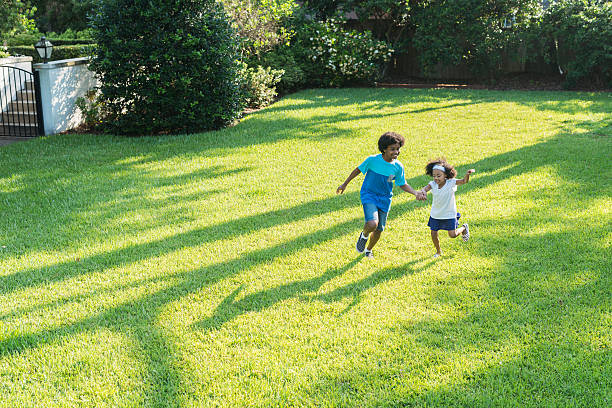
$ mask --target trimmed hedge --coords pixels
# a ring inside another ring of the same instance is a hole
[[[3,41],[8,47],[15,46],[32,46],[39,41],[42,35],[40,34],[19,34],[12,37],[8,38]],[[71,39],[47,37],[47,39],[55,46],[77,45],[90,44],[95,44],[95,40],[88,38],[78,38]]]
[[[94,45],[67,45],[63,46],[53,46],[51,61],[76,58],[90,56],[92,55],[94,49]],[[13,56],[17,56],[21,55],[34,57],[33,62],[36,63],[43,62],[33,45],[28,46],[11,46],[7,47],[8,53]]]

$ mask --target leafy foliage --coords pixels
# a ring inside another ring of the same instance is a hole
[[[88,24],[87,18],[92,12],[99,0],[29,0],[37,8],[34,16],[40,29],[44,32],[63,32],[68,29],[77,30],[83,30],[87,28]]]
[[[32,18],[33,10],[27,7],[27,2],[20,0],[0,0],[0,39],[6,40],[11,35],[22,32],[29,32],[35,30],[35,24]]]
[[[88,44],[78,44],[76,45],[66,45],[54,46],[50,60],[52,61],[84,57],[91,56],[95,46]],[[20,46],[9,46],[6,48],[8,53],[12,55],[24,55],[33,57],[33,63],[43,62],[38,53],[32,45],[22,45]]]
[[[307,82],[306,75],[304,71],[304,63],[299,63],[300,59],[295,54],[304,54],[304,52],[299,53],[295,44],[290,45],[282,44],[261,56],[261,65],[277,69],[282,69],[284,72],[276,86],[276,88],[280,94],[283,94],[303,88]]]
[[[393,50],[383,41],[376,40],[370,31],[360,32],[344,28],[342,21],[335,19],[330,19],[324,22],[314,22],[308,23],[297,33],[295,41],[296,55],[303,65],[303,69],[306,74],[307,82],[316,86],[342,86],[350,84],[371,83],[380,77],[385,63],[390,59]]]
[[[20,0],[0,0],[0,36],[4,37],[6,33],[10,30],[14,28],[17,23],[18,19],[18,15],[19,5],[21,4]]]
[[[294,0],[221,0],[241,40],[241,49],[244,58],[255,58],[259,59],[264,52],[269,50],[278,44],[288,41],[292,33],[284,23],[291,17],[297,6]]]
[[[87,130],[92,130],[98,128],[103,124],[105,111],[103,101],[101,100],[99,90],[93,89],[87,92],[84,96],[77,98],[75,104],[81,113],[83,118],[83,128]]]
[[[245,63],[240,76],[244,79],[244,92],[246,105],[251,108],[259,108],[269,105],[277,95],[275,86],[280,80],[285,71],[277,70],[269,67],[265,68],[261,66],[253,67],[248,67]]]
[[[561,0],[552,4],[550,8],[544,13],[541,32],[538,32],[543,48],[546,44],[554,43],[554,49],[549,53],[566,77],[565,85],[570,88],[582,83],[589,83],[606,87],[612,86],[612,1],[594,2],[582,0]]]
[[[376,37],[384,40],[396,50],[403,50],[408,43],[412,29],[412,12],[419,0],[306,0],[305,5],[319,20],[323,20],[354,13],[360,23],[360,29],[369,29],[374,31]],[[370,25],[369,22],[376,22]]]
[[[494,76],[498,71],[504,51],[519,46],[521,39],[521,33],[529,24],[530,18],[539,7],[539,0],[493,0],[485,2],[478,0],[429,0],[418,5],[414,12],[415,31],[413,41],[414,45],[419,51],[421,64],[425,72],[432,72],[438,64],[459,65],[466,65],[475,73]],[[509,19],[514,22],[511,30],[504,30],[504,21]]]
[[[97,46],[97,55],[91,65],[101,81],[101,98],[107,110],[109,130],[124,134],[178,133],[221,128],[237,118],[242,109],[242,98],[238,70],[236,37],[221,6],[211,0],[104,0],[92,20]]]

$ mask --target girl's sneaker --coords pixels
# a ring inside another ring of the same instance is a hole
[[[435,253],[433,256],[434,259],[439,257],[442,255],[438,253]]]
[[[468,224],[466,223],[462,225],[465,229],[464,235],[463,233],[462,236],[463,241],[467,242],[468,241],[470,237]]]
[[[365,257],[371,259],[375,258],[373,256],[372,250],[365,250]]]
[[[363,232],[361,232],[357,241],[356,245],[356,249],[358,253],[364,253],[368,237],[363,235]]]

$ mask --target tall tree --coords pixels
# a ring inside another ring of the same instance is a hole
[[[17,26],[19,22],[20,11],[25,5],[19,0],[0,0],[0,38],[7,36],[9,32],[13,30]]]
[[[34,18],[41,31],[48,32],[63,32],[68,29],[77,30],[75,31],[84,30],[88,25],[88,16],[94,8],[98,0],[31,0],[32,5],[36,7]]]

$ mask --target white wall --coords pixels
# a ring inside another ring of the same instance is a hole
[[[76,127],[82,123],[83,119],[80,111],[75,104],[78,98],[85,95],[87,91],[98,86],[98,82],[93,72],[88,69],[89,57],[52,61],[45,64],[34,64],[33,69],[39,72],[45,135],[56,134]]]
[[[18,91],[24,88],[24,83],[25,79],[23,75],[17,74],[13,75],[13,70],[0,68],[0,95],[3,95],[0,99],[0,112],[4,112],[8,105],[15,97]],[[32,57],[11,57],[7,58],[0,58],[0,66],[7,66],[19,68],[31,73],[32,73]],[[18,83],[14,83],[15,78],[20,82]],[[12,83],[9,87],[9,79]]]

